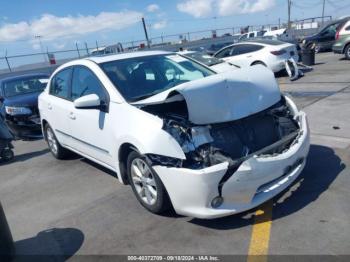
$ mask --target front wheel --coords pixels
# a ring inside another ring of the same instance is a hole
[[[56,137],[53,131],[53,130],[49,124],[48,123],[45,127],[44,132],[45,130],[45,136],[49,149],[53,156],[57,159],[64,159],[68,156],[70,152],[66,149],[61,146]]]
[[[128,157],[127,164],[127,173],[129,181],[133,191],[136,196],[138,200],[145,208],[153,213],[158,214],[162,213],[170,209],[171,206],[169,197],[163,184],[160,179],[156,173],[148,163],[146,157],[136,152],[131,152]]]
[[[1,156],[3,161],[7,162],[13,159],[14,157],[14,152],[9,148],[5,149],[4,149]]]

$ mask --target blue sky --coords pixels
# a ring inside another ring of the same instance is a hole
[[[171,1],[149,0],[100,0],[96,1],[84,0],[16,0],[6,1],[2,0],[0,14],[0,56],[3,56],[6,49],[9,55],[40,52],[39,40],[33,35],[40,35],[44,49],[59,50],[74,48],[76,41],[81,48],[86,41],[89,46],[94,46],[97,39],[100,45],[139,40],[144,38],[140,17],[145,17],[149,31],[150,37],[199,30],[210,30],[214,28],[218,28],[248,25],[256,25],[269,23],[276,24],[279,18],[285,23],[287,16],[287,0],[175,0]],[[293,0],[292,19],[298,19],[321,15],[322,9],[322,0]],[[349,0],[326,0],[326,14],[335,17],[350,14],[350,5]]]

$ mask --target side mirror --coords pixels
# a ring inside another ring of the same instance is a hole
[[[80,109],[100,109],[101,105],[101,102],[99,97],[95,94],[91,94],[79,98],[74,101],[74,104],[75,108]]]

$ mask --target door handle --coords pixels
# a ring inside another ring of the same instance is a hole
[[[247,58],[251,58],[252,56],[253,55],[248,55]]]
[[[48,104],[48,109],[51,110],[52,110],[52,105],[50,104]]]
[[[69,117],[70,118],[73,120],[77,119],[76,118],[73,112],[70,112]]]

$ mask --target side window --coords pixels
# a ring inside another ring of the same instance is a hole
[[[59,72],[52,78],[50,88],[50,94],[61,98],[68,99],[69,99],[69,91],[71,75],[71,68],[69,68],[63,70]]]
[[[227,47],[229,48],[226,48],[218,53],[215,57],[220,58],[224,58],[230,56],[232,47]]]
[[[233,55],[240,55],[248,53],[257,51],[263,48],[262,46],[258,45],[252,45],[244,44],[246,45],[242,45],[236,46],[236,48],[234,50]]]
[[[350,25],[345,28],[346,31],[350,31]]]
[[[73,101],[80,97],[92,94],[94,94],[98,95],[101,100],[102,101],[106,102],[106,92],[104,88],[101,83],[93,72],[87,68],[80,66],[76,66],[73,71],[72,88],[72,92],[71,97]]]
[[[255,34],[254,33],[250,33],[249,36],[249,38],[254,38]]]

